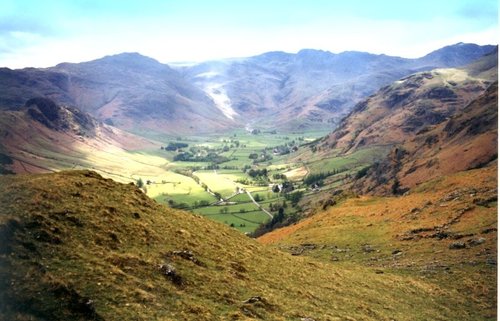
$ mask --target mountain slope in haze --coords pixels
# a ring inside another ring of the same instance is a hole
[[[7,176],[0,177],[0,200],[2,204],[0,215],[0,320],[257,320],[390,320],[435,320],[482,319],[483,309],[474,310],[475,304],[464,292],[451,292],[447,286],[437,285],[426,279],[389,273],[381,274],[370,268],[337,266],[307,258],[297,257],[263,246],[232,229],[195,215],[166,208],[157,204],[132,185],[119,184],[87,170],[51,174]]]
[[[492,51],[495,47],[461,43],[443,48],[418,59],[407,59],[382,55],[377,55],[361,52],[345,52],[338,54],[317,50],[302,50],[295,54],[280,52],[272,52],[248,58],[209,62],[183,68],[186,77],[203,89],[223,108],[229,112],[232,118],[269,127],[276,126],[292,128],[292,129],[322,126],[330,127],[351,110],[355,103],[372,94],[382,86],[417,71],[433,69],[439,67],[455,67],[469,63]]]
[[[416,71],[442,67],[453,67],[468,63],[493,49],[493,46],[481,46],[470,44],[459,44],[443,48],[419,59],[408,59],[358,52],[346,52],[338,54],[317,50],[303,50],[295,54],[272,52],[252,57],[208,62],[175,70],[153,59],[134,53],[126,53],[81,63],[64,63],[45,69],[26,68],[21,70],[0,69],[0,107],[5,108],[16,108],[32,97],[43,96],[62,104],[76,106],[100,120],[129,131],[175,134],[186,134],[216,132],[233,128],[257,125],[264,128],[278,127],[288,130],[323,127],[330,128],[360,100],[373,93],[382,86]]]
[[[0,87],[2,91],[0,98],[0,105],[12,109],[22,104],[31,97],[44,96],[63,104],[77,106],[97,118],[124,129],[135,131],[146,129],[167,133],[186,133],[214,131],[232,126],[230,120],[224,118],[221,112],[215,107],[210,99],[205,93],[184,80],[177,72],[153,59],[134,53],[126,53],[77,64],[63,63],[51,68],[41,69],[28,68],[20,70],[12,70],[4,68],[0,70]]]
[[[144,163],[140,156],[131,152],[138,149],[157,148],[155,143],[99,122],[89,115],[71,107],[56,104],[52,100],[45,98],[32,98],[16,110],[0,111],[0,152],[2,156],[1,169],[6,172],[29,173],[49,172],[63,169],[80,168],[93,168],[119,181],[130,181],[132,172],[137,171],[141,168],[153,170],[159,164],[164,164],[165,160],[153,157],[148,159],[149,163]]]
[[[462,293],[467,297],[460,305],[469,311],[460,316],[459,320],[495,320],[497,315],[497,209],[497,164],[493,162],[492,166],[457,173],[424,183],[403,196],[384,197],[362,196],[350,198],[293,225],[273,231],[259,238],[260,242],[274,246],[298,256],[312,257],[338,267],[362,266],[381,269],[386,276],[392,273],[417,277],[446,288],[445,293]],[[443,305],[443,310],[449,309],[448,305]]]
[[[354,184],[358,192],[390,193],[393,185],[403,183],[403,190],[431,178],[477,166],[495,158],[497,153],[496,145],[498,108],[497,103],[497,65],[498,53],[494,52],[463,68],[436,69],[432,71],[421,72],[397,81],[381,90],[356,106],[352,112],[342,121],[337,129],[321,141],[318,148],[323,155],[348,155],[360,149],[377,146],[395,147],[387,158],[376,164],[368,171],[368,175]]]

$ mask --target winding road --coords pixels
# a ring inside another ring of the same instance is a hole
[[[249,191],[245,190],[244,190],[255,205],[261,210],[269,216],[272,220],[273,216],[270,212],[265,209],[256,201],[255,200]]]
[[[253,197],[249,191],[243,188],[241,188],[231,180],[226,177],[222,177],[232,182],[238,189],[239,190],[241,190],[246,193],[251,200],[259,209],[265,213],[272,219],[273,215],[268,211],[261,206]],[[218,201],[212,204],[213,205],[218,203],[222,201],[226,201],[231,198],[241,193],[237,192],[224,200]],[[207,186],[207,192],[215,196],[215,195]],[[214,175],[219,175],[215,169],[214,171]],[[199,184],[200,185],[202,185],[201,179],[200,181],[198,176]],[[194,176],[196,172],[193,172]]]

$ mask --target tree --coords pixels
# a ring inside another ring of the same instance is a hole
[[[285,198],[291,202],[292,206],[296,206],[299,202],[301,199],[303,195],[303,191],[296,191],[296,192],[288,194],[285,195]]]
[[[141,179],[143,178],[139,178],[136,182],[136,184],[139,188],[143,188],[144,184],[143,180]]]

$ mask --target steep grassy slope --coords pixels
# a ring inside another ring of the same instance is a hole
[[[397,146],[387,158],[371,167],[364,178],[357,180],[354,184],[354,188],[361,193],[398,193],[433,178],[463,170],[480,167],[497,158],[498,132],[498,86],[495,82],[480,96],[469,104],[466,108],[449,119],[435,126],[431,126],[419,132],[411,139]],[[400,187],[395,188],[395,181]]]
[[[430,126],[438,124],[460,112],[473,100],[483,93],[493,83],[498,80],[497,69],[498,54],[496,52],[484,57],[473,65],[477,67],[486,65],[489,69],[480,71],[470,66],[459,69],[439,69],[418,73],[402,79],[380,90],[374,95],[357,105],[350,115],[346,117],[337,129],[327,137],[323,146],[333,148],[340,148],[345,154],[365,146],[376,145],[396,144],[412,138],[417,133],[423,130],[428,130]]]
[[[156,144],[150,141],[98,122],[90,116],[76,109],[65,106],[61,106],[46,98],[36,98],[28,101],[26,105],[15,111],[0,111],[0,153],[11,160],[0,166],[17,173],[32,173],[56,171],[61,169],[84,168],[93,168],[117,180],[127,182],[134,179],[134,176],[146,173],[150,175],[160,175],[166,171],[160,167],[168,162],[163,158],[143,155],[134,151],[138,149],[158,148]]]
[[[496,320],[497,273],[497,165],[486,168],[462,172],[425,183],[403,197],[381,197],[363,196],[349,199],[325,211],[310,217],[294,225],[274,231],[261,237],[260,242],[274,245],[295,255],[310,256],[339,268],[347,269],[362,266],[376,268],[386,273],[411,276],[433,283],[451,295],[464,295],[459,307],[465,310],[459,320]],[[445,303],[443,309],[451,307]]]
[[[448,320],[481,319],[484,311],[471,309],[474,304],[467,293],[451,291],[447,285],[436,285],[425,279],[389,273],[381,274],[370,268],[336,266],[307,258],[297,257],[263,246],[233,230],[198,216],[165,208],[152,201],[134,186],[118,184],[89,171],[76,171],[51,174],[0,177],[0,199],[2,206],[0,213],[0,320],[255,320],[392,320]]]

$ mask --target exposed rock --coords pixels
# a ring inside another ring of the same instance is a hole
[[[497,202],[497,197],[495,194],[494,196],[484,199],[481,198],[475,199],[473,201],[474,204],[480,206],[487,207],[491,207],[490,203]]]
[[[174,284],[178,286],[183,286],[184,282],[183,278],[177,273],[175,268],[172,264],[168,263],[163,263],[165,264],[160,264],[158,268],[159,268],[160,272],[164,275]]]
[[[495,265],[496,267],[497,263],[497,258],[495,257],[488,257],[486,260],[486,264],[491,265]]]
[[[166,258],[170,258],[174,256],[179,257],[192,262],[197,265],[202,267],[206,267],[206,264],[197,259],[194,254],[190,251],[186,250],[181,250],[183,251],[171,251],[166,253],[165,256]]]
[[[463,242],[454,242],[449,245],[449,249],[462,249],[466,248],[466,244]]]
[[[482,244],[486,242],[486,239],[482,237],[475,239],[469,239],[467,242],[468,245],[471,246],[477,246]]]
[[[305,243],[297,246],[291,246],[289,249],[290,253],[295,256],[303,254],[305,251],[309,251],[317,249],[318,246],[315,244]]]
[[[481,234],[488,234],[492,232],[496,232],[497,230],[497,228],[496,228],[492,227],[494,228],[490,228],[484,229],[485,230],[481,231]]]
[[[303,250],[313,250],[317,248],[317,246],[318,245],[309,243],[306,243],[299,245],[305,249]]]
[[[265,302],[265,299],[261,298],[263,297],[258,296],[254,296],[244,301],[243,302],[243,303],[248,304],[253,304],[259,302]]]
[[[366,253],[374,252],[375,250],[371,245],[367,244],[363,245],[362,246],[362,251]]]

